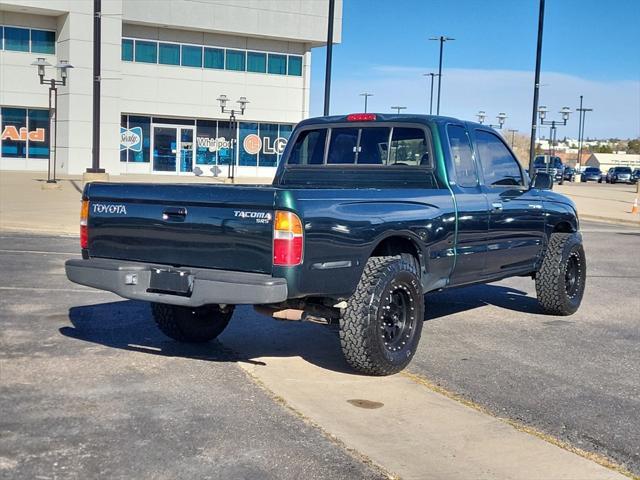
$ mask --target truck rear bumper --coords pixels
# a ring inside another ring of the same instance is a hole
[[[189,293],[183,295],[149,291],[152,269],[166,269],[171,267],[163,265],[95,258],[93,259],[74,259],[66,261],[65,268],[68,279],[75,283],[113,292],[125,298],[168,304],[197,307],[207,304],[266,304],[282,302],[287,299],[287,284],[285,278],[275,278],[265,274],[182,267],[178,270],[187,272],[192,281]]]

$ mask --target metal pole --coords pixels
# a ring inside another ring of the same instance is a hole
[[[551,138],[550,157],[551,155],[550,163],[553,159],[554,154],[555,156],[555,144],[556,128],[555,121],[552,122],[551,131]]]
[[[53,153],[53,183],[56,183],[57,155],[57,128],[58,122],[57,124],[58,116],[58,97],[57,88],[53,85],[54,97],[54,133],[53,144],[54,148]]]
[[[433,107],[433,96],[434,78],[435,74],[432,73],[430,74],[431,78],[430,97],[430,108],[429,112],[431,116],[432,115]]]
[[[333,35],[334,18],[335,0],[329,0],[328,26],[327,35],[327,50],[325,74],[324,111],[324,116],[329,115],[330,109],[330,96],[331,74]]]
[[[105,170],[100,168],[100,120],[101,116],[100,111],[101,89],[101,0],[94,0],[93,48],[93,129],[92,134],[93,138],[92,147],[92,167],[86,170],[87,172],[96,173],[104,173]]]
[[[538,29],[535,75],[534,84],[534,90],[532,114],[532,125],[530,141],[529,171],[534,172],[534,164],[537,123],[537,114],[539,97],[540,77],[543,33],[545,0],[540,0],[539,12]]]
[[[437,107],[437,115],[441,114],[440,113],[441,86],[442,71],[443,51],[443,46],[445,39],[445,37],[441,35],[440,38],[440,45],[439,60],[438,83]]]
[[[48,107],[49,129],[49,140],[51,146],[52,134],[51,136],[52,130],[52,93],[53,87],[50,85],[48,93]],[[48,163],[47,183],[54,183],[51,178],[51,162],[52,152],[50,147],[50,155]]]
[[[581,136],[583,116],[582,108],[583,106],[583,95],[580,95],[580,105],[578,110],[579,112],[579,117],[578,140],[578,147],[577,168],[580,169],[581,164],[580,159],[581,161]]]

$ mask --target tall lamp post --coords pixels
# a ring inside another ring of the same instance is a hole
[[[511,133],[511,146],[512,150],[514,146],[515,133],[516,133],[520,130],[514,129],[508,129],[507,131]]]
[[[439,35],[441,36],[428,38],[429,40],[436,41],[440,41],[439,56],[438,84],[437,107],[437,115],[441,114],[440,113],[440,109],[441,87],[442,71],[443,55],[443,46],[446,41],[452,41],[456,39],[449,37],[443,35]]]
[[[431,73],[426,73],[422,75],[425,76],[429,76],[431,77],[430,86],[430,95],[429,114],[432,115],[433,113],[433,93],[434,81],[434,77],[438,76],[440,75],[435,73],[429,72]]]
[[[331,80],[332,60],[333,38],[334,20],[335,0],[329,0],[328,18],[327,37],[327,52],[326,56],[325,79],[324,104],[324,116],[328,116],[330,111],[330,92]]]
[[[235,168],[235,150],[234,146],[237,129],[236,115],[244,115],[247,103],[251,103],[242,95],[237,101],[240,107],[239,111],[233,108],[227,108],[228,97],[222,93],[217,99],[220,105],[222,113],[228,113],[230,116],[230,129],[234,138],[230,140],[231,155],[228,172],[228,178],[232,181],[234,180]]]
[[[538,108],[538,112],[540,123],[540,125],[547,125],[551,126],[550,133],[551,146],[550,153],[551,157],[555,155],[555,146],[557,127],[559,125],[566,126],[570,114],[572,113],[570,107],[564,107],[558,112],[561,114],[562,122],[554,120],[548,121],[546,117],[548,110],[546,106],[541,106]]]
[[[368,97],[373,96],[373,94],[371,93],[364,92],[358,95],[365,97],[364,98],[364,113],[367,113],[367,108],[368,102],[367,104]]]
[[[530,139],[529,172],[535,172],[534,165],[535,149],[537,134],[537,116],[539,96],[541,67],[544,21],[545,0],[540,0],[539,7],[538,28],[537,37],[536,60],[534,80],[534,89]]]
[[[577,110],[579,113],[579,128],[578,137],[579,145],[577,162],[577,166],[580,171],[582,165],[581,160],[582,151],[584,136],[584,128],[586,112],[594,111],[592,108],[583,108],[583,97],[581,94],[580,99],[580,105]]]
[[[51,119],[54,118],[53,153],[53,178],[51,175],[51,159],[49,160],[48,165],[47,183],[57,183],[56,178],[57,154],[57,121],[58,117],[57,100],[58,86],[66,86],[68,75],[68,69],[74,67],[65,60],[60,60],[54,67],[60,71],[60,76],[61,80],[54,78],[45,79],[45,68],[52,65],[45,60],[45,58],[40,57],[30,65],[36,66],[41,85],[49,85],[48,103],[49,123],[49,132],[51,132]]]
[[[400,113],[400,111],[405,109],[408,107],[404,106],[392,106],[391,109],[395,109],[396,110],[399,115]]]
[[[504,125],[506,118],[508,118],[506,114],[501,112],[496,117],[498,121],[497,125],[492,124],[486,125],[491,128],[495,128],[502,129]],[[483,125],[486,117],[486,115],[485,111],[480,110],[476,115],[478,118],[478,122]]]

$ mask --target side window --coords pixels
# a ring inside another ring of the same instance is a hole
[[[298,136],[289,156],[287,163],[290,165],[323,165],[325,144],[327,132],[327,129],[303,130]]]
[[[359,128],[332,128],[327,160],[327,164],[354,164],[356,156],[356,149],[358,142]]]
[[[368,165],[382,165],[386,164],[388,155],[388,147],[390,128],[386,127],[361,128],[360,143],[358,149],[356,163]]]
[[[478,185],[477,171],[473,157],[473,153],[470,140],[464,127],[456,125],[449,125],[447,129],[450,148],[458,185],[462,187],[474,187]]]
[[[483,171],[486,185],[491,186],[510,186],[523,185],[523,181],[522,174],[517,161],[509,151],[502,141],[495,134],[480,130],[476,130],[477,147],[480,161]]]
[[[429,145],[424,130],[419,128],[401,127],[394,127],[389,152],[389,156],[388,165],[395,165],[418,166],[431,166],[431,156],[429,150]]]

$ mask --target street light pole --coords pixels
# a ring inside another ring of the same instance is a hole
[[[94,0],[93,43],[93,106],[92,139],[92,167],[86,170],[87,173],[103,173],[106,171],[100,168],[100,137],[101,105],[101,0]]]
[[[48,166],[47,183],[53,184],[57,183],[56,177],[57,157],[57,123],[58,115],[57,100],[58,86],[66,86],[69,69],[74,67],[65,60],[60,60],[55,67],[60,71],[61,81],[55,78],[45,79],[45,71],[47,66],[52,66],[42,56],[30,64],[36,66],[41,85],[49,84],[48,104],[49,108],[48,112],[49,134],[50,142],[53,141],[53,149],[49,148],[52,153],[53,161],[53,178],[51,175],[51,158],[49,159]],[[54,121],[53,136],[51,134],[51,120],[53,116]]]
[[[359,95],[364,97],[364,113],[367,113],[367,103],[368,97],[373,96],[373,94],[365,92],[364,92]]]
[[[429,76],[431,77],[430,86],[430,97],[429,110],[429,114],[432,115],[433,107],[433,93],[434,81],[434,77],[439,75],[435,73],[427,73],[422,75],[425,76]]]
[[[397,114],[400,114],[400,111],[405,109],[408,107],[404,106],[392,106],[391,109],[395,109],[397,112]]]
[[[498,121],[497,125],[491,124],[487,125],[488,127],[502,129],[506,120],[509,117],[505,113],[501,112],[496,117]],[[475,115],[478,117],[478,122],[483,126],[486,116],[486,112],[482,110]]]
[[[530,145],[529,172],[535,172],[534,168],[535,146],[537,134],[537,119],[539,95],[542,47],[543,33],[545,0],[540,0],[539,9],[538,31],[537,40],[536,61],[534,85],[534,89],[532,115],[532,123],[530,141]]]
[[[243,115],[247,104],[250,103],[243,95],[236,101],[240,106],[240,112],[234,109],[230,109],[226,107],[228,101],[228,97],[222,93],[217,99],[220,105],[222,113],[230,113],[230,126],[231,134],[234,138],[229,140],[230,144],[231,156],[228,171],[228,178],[233,182],[235,175],[235,139],[237,132],[237,127],[236,114]]]
[[[562,123],[558,122],[555,120],[549,121],[545,121],[548,110],[545,106],[540,106],[537,112],[540,119],[540,125],[551,125],[550,134],[550,142],[551,142],[549,151],[550,155],[550,161],[553,161],[553,157],[555,156],[555,143],[557,132],[557,125],[561,125],[566,126],[570,114],[572,113],[569,107],[563,107],[559,112],[561,115]],[[564,180],[564,171],[561,178],[560,184],[563,184]],[[547,172],[549,168],[549,164],[547,162]],[[536,170],[529,170],[533,172]]]
[[[334,21],[335,0],[329,0],[328,24],[327,35],[327,50],[325,74],[324,110],[324,116],[328,116],[330,109],[330,92],[331,80],[332,58],[333,37]]]
[[[513,150],[514,145],[515,133],[519,131],[516,129],[508,129],[508,133],[509,131],[511,134],[511,147]]]
[[[441,85],[442,74],[443,52],[443,46],[446,41],[452,41],[456,39],[442,35],[438,37],[432,37],[428,40],[440,41],[439,56],[438,84],[437,105],[437,115],[441,114],[440,113]]]
[[[581,158],[583,146],[584,136],[584,129],[586,116],[586,112],[594,111],[592,108],[583,108],[583,97],[581,94],[580,99],[580,106],[577,110],[579,111],[580,117],[579,115],[580,120],[579,127],[579,134],[578,138],[579,144],[577,164],[578,168],[580,169],[582,165],[581,162]]]

